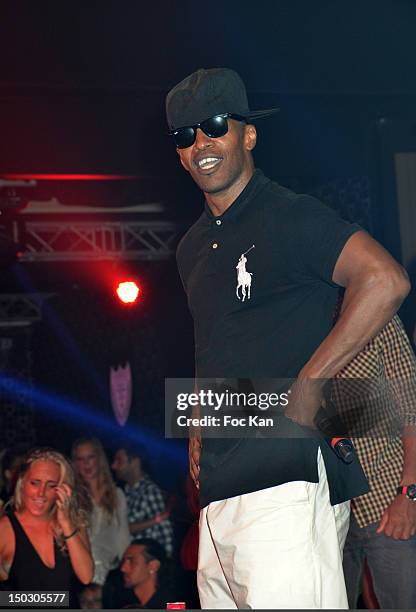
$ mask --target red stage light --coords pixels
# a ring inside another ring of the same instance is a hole
[[[124,281],[119,283],[116,292],[120,301],[126,304],[131,304],[135,303],[137,299],[140,292],[140,288],[135,281]]]
[[[1,173],[0,178],[7,180],[24,180],[28,181],[32,180],[39,181],[100,181],[111,180],[115,181],[126,180],[136,180],[142,177],[135,175],[102,174],[60,174],[56,173],[52,174],[26,173]]]

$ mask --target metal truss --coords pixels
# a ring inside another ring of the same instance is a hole
[[[161,260],[168,259],[173,255],[179,233],[179,226],[167,221],[136,221],[122,220],[102,221],[98,220],[88,221],[68,221],[64,220],[50,221],[25,219],[23,223],[15,221],[13,225],[14,240],[20,245],[21,251],[20,261],[38,262],[59,261],[104,260],[120,259],[127,260]]]
[[[16,327],[25,326],[37,321],[40,321],[42,317],[42,304],[48,298],[55,294],[49,293],[17,294],[0,294],[0,327]]]

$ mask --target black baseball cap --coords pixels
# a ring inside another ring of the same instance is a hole
[[[200,69],[188,76],[169,91],[166,98],[166,112],[168,125],[171,131],[182,127],[194,125],[216,115],[228,113],[242,116],[249,120],[254,120],[269,116],[279,111],[279,108],[251,111],[248,104],[246,89],[241,77],[233,70],[228,68],[214,68],[210,69]]]

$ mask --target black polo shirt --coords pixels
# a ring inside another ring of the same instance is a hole
[[[296,194],[267,179],[260,170],[256,170],[248,185],[222,216],[214,217],[207,205],[201,216],[181,240],[177,253],[178,266],[194,320],[196,368],[199,377],[284,378],[295,377],[330,330],[337,291],[332,276],[337,259],[350,236],[361,227],[344,222],[334,211],[310,196]],[[205,439],[201,461],[201,504],[296,480],[318,481],[316,455],[318,443],[316,439],[219,440]],[[351,492],[336,491],[333,486],[333,504],[349,497]],[[325,463],[339,461],[331,451]],[[239,268],[242,273],[238,284]],[[322,448],[325,458],[329,454]]]

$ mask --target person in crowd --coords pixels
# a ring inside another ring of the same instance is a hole
[[[63,455],[55,450],[39,448],[31,451],[21,466],[12,500],[4,515],[0,520],[0,576],[5,590],[20,591],[42,590],[47,591],[70,591],[70,607],[76,606],[76,579],[86,585],[93,578],[94,568],[86,527],[86,516],[80,506],[72,467]]]
[[[102,589],[102,607],[105,609],[119,609],[131,604],[131,605],[135,604],[137,607],[137,600],[132,590],[125,587],[124,582],[123,575],[120,569],[120,565],[118,567],[109,571]]]
[[[90,609],[103,609],[102,596],[102,586],[98,584],[94,583],[89,583],[81,592],[79,597],[81,609],[85,610]]]
[[[29,449],[27,444],[18,444],[18,445],[8,448],[4,451],[1,461],[2,488],[0,494],[0,507],[8,502],[13,493],[19,469]]]
[[[381,609],[416,609],[416,581],[414,577],[416,562],[416,359],[400,319],[397,314],[334,379],[333,394],[337,409],[351,433],[355,447],[370,484],[370,491],[352,501],[352,514],[344,551],[344,571],[350,608],[356,608],[362,585],[363,574],[366,560],[377,600]]]
[[[72,448],[72,458],[75,470],[79,478],[81,487],[84,494],[84,503],[88,513],[88,529],[95,566],[93,582],[102,585],[106,578],[108,571],[118,564],[131,538],[128,527],[126,498],[121,489],[116,486],[113,480],[107,458],[101,442],[97,438],[91,437],[85,437],[75,441]]]
[[[190,515],[190,523],[182,543],[180,551],[180,557],[182,565],[186,571],[197,571],[199,534],[198,532],[199,512],[199,492],[189,474],[188,475],[185,484],[186,501]]]
[[[121,568],[124,580],[124,584],[127,589],[132,589],[136,602],[129,601],[128,607],[140,607],[148,609],[165,609],[167,603],[177,599],[173,593],[172,586],[169,582],[169,575],[168,562],[163,546],[158,542],[149,538],[143,538],[132,542],[124,553]]]
[[[129,525],[130,533],[137,538],[151,538],[159,542],[164,548],[167,556],[171,556],[173,551],[173,531],[171,522],[169,518],[169,512],[166,508],[164,497],[162,492],[158,485],[150,479],[143,469],[142,457],[134,446],[125,444],[117,449],[111,466],[117,478],[125,483],[125,492],[127,499]]]
[[[199,69],[172,88],[166,98],[166,112],[170,134],[181,164],[205,195],[205,207],[200,217],[182,239],[177,250],[178,268],[194,320],[196,373],[199,379],[297,380],[290,388],[291,396],[275,429],[285,426],[287,436],[265,438],[203,438],[197,426],[191,431],[189,452],[191,473],[200,490],[201,505],[198,580],[202,608],[346,608],[348,604],[342,567],[342,552],[349,523],[349,500],[368,491],[368,484],[357,460],[345,465],[325,441],[313,436],[305,438],[301,427],[315,428],[316,416],[324,401],[324,383],[346,365],[392,318],[409,291],[410,284],[403,268],[359,226],[345,222],[333,211],[312,197],[296,194],[270,180],[254,165],[253,152],[257,139],[255,122],[277,110],[250,111],[244,84],[236,72],[227,68]],[[345,287],[344,308],[334,327],[332,316],[339,286]]]
[[[185,589],[187,602],[191,608],[199,609],[200,605],[197,588],[196,574],[198,565],[198,555],[199,533],[198,525],[199,521],[199,492],[189,474],[188,475],[185,484],[185,490],[186,498],[189,514],[189,519],[188,528],[182,542],[180,550],[180,559],[182,567],[184,571],[184,582],[187,588]]]

